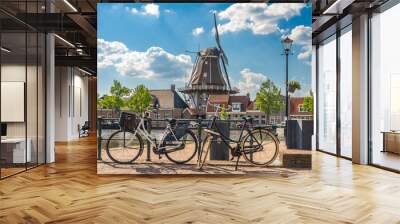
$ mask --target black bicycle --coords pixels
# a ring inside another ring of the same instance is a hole
[[[228,147],[232,155],[231,160],[237,159],[235,169],[237,171],[240,158],[242,156],[250,163],[257,166],[266,166],[274,162],[278,155],[279,151],[279,141],[275,135],[268,130],[266,126],[252,126],[252,118],[243,117],[243,122],[240,130],[240,134],[237,140],[232,139],[224,135],[218,127],[216,122],[218,118],[218,112],[221,107],[213,105],[216,109],[216,115],[212,119],[209,127],[204,129],[207,134],[203,142],[203,145],[199,153],[198,168],[202,169],[207,159],[211,147],[211,143],[217,139],[221,139],[224,144]]]
[[[198,140],[196,136],[189,128],[189,123],[180,124],[176,119],[166,119],[167,125],[159,142],[154,136],[148,132],[147,127],[150,123],[149,119],[145,115],[138,120],[134,114],[123,112],[120,118],[120,129],[111,135],[106,144],[106,151],[109,158],[116,163],[124,164],[128,164],[132,163],[140,157],[144,150],[144,144],[142,138],[143,137],[148,141],[153,152],[161,157],[161,155],[165,155],[169,160],[177,164],[183,164],[188,162],[196,155],[198,146]]]

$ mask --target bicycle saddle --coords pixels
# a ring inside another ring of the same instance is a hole
[[[242,117],[242,119],[251,123],[252,121],[253,123],[253,118],[251,117]]]
[[[176,124],[176,119],[172,118],[167,118],[166,121],[170,124]]]

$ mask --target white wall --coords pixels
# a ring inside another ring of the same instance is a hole
[[[56,67],[55,70],[55,114],[54,112],[55,118],[55,141],[64,141],[68,139],[69,125],[68,126],[69,108],[69,87],[70,83],[69,70],[67,67]]]
[[[24,63],[24,65],[12,64],[1,65],[1,80],[4,81],[12,81],[25,82],[26,68]],[[26,126],[25,122],[7,122],[7,137],[25,137],[25,126]],[[1,110],[7,110],[7,108],[1,108]]]
[[[55,98],[55,141],[68,141],[79,138],[78,125],[83,125],[88,119],[88,78],[82,75],[85,75],[75,68],[69,67],[56,67]]]
[[[24,114],[26,111],[26,120],[19,122],[5,122],[7,125],[7,138],[23,138],[27,137],[29,140],[31,150],[32,160],[34,162],[44,163],[45,155],[44,157],[45,143],[44,137],[45,133],[44,126],[45,126],[44,113],[44,80],[43,81],[44,76],[41,65],[38,67],[29,65],[14,63],[7,64],[3,64],[1,67],[2,82],[23,82],[26,86],[26,108],[24,101],[22,107],[19,112]],[[13,113],[12,108],[2,107],[2,112]],[[24,94],[24,90],[20,90],[20,94]],[[7,95],[2,95],[2,98],[7,97]],[[37,162],[36,159],[40,159]]]

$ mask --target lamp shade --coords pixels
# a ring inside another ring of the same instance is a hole
[[[293,40],[288,37],[287,37],[283,39],[282,42],[283,46],[285,51],[290,51],[291,49],[291,45],[292,47]]]

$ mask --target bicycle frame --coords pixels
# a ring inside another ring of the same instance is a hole
[[[218,131],[214,133],[220,136],[219,137],[226,146],[230,149],[232,156],[232,161],[235,156],[237,156],[237,158],[235,170],[237,170],[239,160],[242,154],[242,152],[245,153],[247,152],[241,148],[243,147],[239,144],[242,142],[243,134],[245,130],[253,137],[252,132],[247,126],[247,125],[249,121],[245,119],[244,118],[244,123],[242,127],[241,128],[240,135],[238,139],[239,140],[234,140],[223,134],[220,130],[216,124],[216,121],[218,117],[218,113],[220,109],[223,109],[219,106],[213,105],[208,102],[209,105],[214,106],[215,110],[215,113],[211,122],[210,129],[212,129],[215,127],[216,131]],[[232,142],[236,143],[236,144],[235,148],[231,147],[230,142]],[[260,146],[260,142],[255,138],[254,137],[255,142]],[[212,130],[210,130],[209,135],[213,135]],[[241,152],[236,152],[239,150]]]
[[[215,125],[216,130],[218,131],[214,133],[216,134],[211,133],[214,131],[208,132],[209,137],[210,136],[214,136],[213,135],[218,134],[223,143],[230,149],[232,156],[233,156],[231,160],[233,160],[236,156],[237,158],[235,168],[235,170],[238,170],[239,161],[241,156],[242,156],[242,153],[247,153],[245,150],[240,144],[242,141],[243,136],[243,132],[246,130],[248,131],[249,135],[253,137],[252,133],[253,132],[248,129],[246,125],[249,122],[246,120],[244,120],[244,123],[241,129],[240,135],[238,140],[233,140],[222,133],[215,124],[216,124],[217,117],[215,115],[212,120],[211,126],[211,130]],[[230,146],[229,142],[233,142],[237,144],[234,148]],[[261,144],[260,143],[255,137],[254,140],[259,146]],[[258,150],[259,149],[255,150],[258,151]]]
[[[242,129],[241,127],[240,135],[238,139],[239,140],[234,140],[230,138],[229,137],[224,135],[220,130],[216,124],[217,117],[215,116],[214,116],[211,122],[211,130],[214,126],[217,130],[217,133],[221,136],[220,138],[225,145],[229,147],[230,150],[235,150],[235,148],[232,148],[230,144],[232,142],[236,143],[236,148],[237,146],[241,142],[243,135],[243,131],[244,133],[245,127],[247,125],[243,125]],[[245,124],[247,124],[247,121],[245,121]]]
[[[174,135],[175,140],[178,140],[173,131],[170,124],[167,124],[167,126],[162,135],[161,141],[159,142],[158,143],[156,137],[148,132],[145,126],[145,120],[144,118],[140,118],[140,121],[134,132],[134,135],[138,134],[143,137],[149,142],[151,147],[157,149],[155,150],[159,151],[165,147],[161,147],[163,140],[167,135],[168,133],[172,133],[173,137]]]

